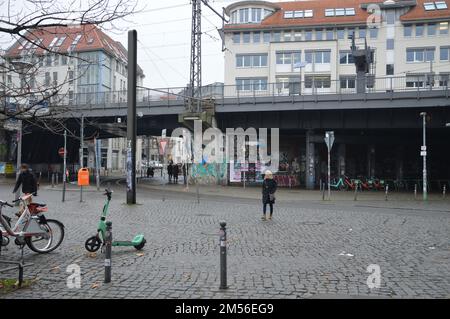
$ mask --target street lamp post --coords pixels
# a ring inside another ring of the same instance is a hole
[[[300,75],[299,86],[299,95],[301,95],[302,88],[302,72],[303,68],[307,66],[308,63],[304,61],[303,61],[294,64],[294,68],[299,68],[300,72],[299,77]]]
[[[426,201],[427,199],[427,171],[426,160],[427,156],[426,135],[426,117],[427,113],[425,112],[421,112],[420,115],[422,117],[423,123],[423,144],[421,148],[421,155],[423,158],[423,200]]]

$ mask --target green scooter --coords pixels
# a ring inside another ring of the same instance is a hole
[[[86,250],[90,252],[95,252],[102,247],[105,243],[106,223],[106,219],[108,212],[109,206],[112,196],[112,191],[106,188],[104,195],[106,195],[107,199],[104,205],[97,231],[97,235],[91,237],[86,240],[85,245]],[[135,249],[140,250],[145,246],[146,240],[143,234],[138,234],[130,241],[113,241],[111,246],[133,246]]]

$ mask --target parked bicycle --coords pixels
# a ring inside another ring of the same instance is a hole
[[[2,214],[3,206],[14,207],[13,205],[5,201],[0,201],[0,223],[1,239],[0,241],[2,246],[7,246],[10,241],[9,237],[15,237],[15,244],[22,248],[26,245],[33,251],[37,253],[48,253],[54,250],[60,246],[64,238],[64,226],[61,222],[51,219],[47,219],[43,213],[48,211],[47,204],[35,203],[26,204],[32,195],[25,195],[12,202],[22,202],[24,209],[14,226],[11,226],[12,219]]]

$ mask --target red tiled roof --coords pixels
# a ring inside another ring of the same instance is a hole
[[[408,12],[400,17],[401,21],[427,20],[431,19],[450,18],[450,0],[416,0],[418,4]],[[426,2],[432,2],[434,1],[445,1],[447,4],[447,9],[426,11],[423,4]]]
[[[73,26],[66,26],[50,27],[32,30],[25,35],[26,38],[34,42],[38,41],[38,39],[42,40],[41,47],[49,48],[54,38],[67,36],[56,52],[67,53],[71,45],[78,35],[82,35],[72,52],[83,52],[103,50],[125,62],[127,61],[127,54],[125,48],[118,42],[113,40],[95,25],[77,25]],[[12,57],[20,56],[20,54],[23,49],[20,41],[16,41],[7,52],[5,56]],[[41,55],[48,51],[38,47],[34,54]]]
[[[358,24],[365,23],[370,14],[362,6],[372,3],[383,3],[385,0],[304,0],[306,1],[276,2],[274,3],[281,8],[258,23],[238,24],[229,24],[225,25],[225,30],[230,29],[258,29],[295,26],[312,26],[350,24]],[[401,21],[424,19],[428,19],[445,18],[450,17],[450,9],[443,10],[425,11],[423,5],[424,2],[437,1],[444,1],[442,0],[417,0],[417,5],[412,7],[408,12],[401,17]],[[355,16],[343,16],[325,17],[325,11],[328,8],[355,8]],[[284,18],[284,11],[307,10],[311,10],[315,11],[313,17],[309,18]],[[396,0],[397,4],[402,4],[402,0]],[[450,0],[445,0],[450,8]],[[410,1],[404,1],[405,4]]]

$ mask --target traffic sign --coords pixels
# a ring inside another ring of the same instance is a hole
[[[61,148],[59,148],[58,153],[61,157],[65,157],[63,156],[66,155],[66,151],[62,146]]]
[[[427,151],[421,151],[421,153],[420,153],[422,157],[427,156]]]
[[[328,151],[331,151],[332,147],[334,143],[335,138],[334,135],[334,131],[327,131],[324,139],[326,144],[328,148]]]
[[[160,150],[159,148],[160,155],[164,155],[165,153],[165,149],[168,142],[167,140],[161,140],[160,143]]]

